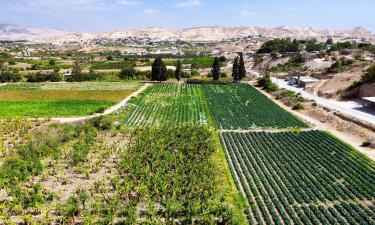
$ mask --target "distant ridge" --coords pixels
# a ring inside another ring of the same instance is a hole
[[[78,42],[78,43],[90,41],[96,39],[123,39],[127,38],[142,39],[147,39],[155,41],[174,41],[178,40],[189,41],[217,41],[250,36],[256,36],[260,35],[264,37],[275,38],[283,38],[287,37],[296,38],[323,38],[327,37],[350,38],[357,38],[375,41],[375,34],[362,27],[356,27],[350,30],[340,30],[318,29],[310,27],[281,26],[272,28],[261,27],[257,26],[253,27],[223,27],[219,26],[205,27],[198,27],[182,29],[171,29],[152,27],[146,28],[118,30],[110,32],[92,33],[75,32],[75,33],[53,29],[45,28],[26,28],[14,25],[2,24],[0,27],[0,40],[25,40],[44,43],[63,43]]]

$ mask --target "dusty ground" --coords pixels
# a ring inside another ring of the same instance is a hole
[[[344,71],[336,74],[332,74],[328,75],[327,76],[328,79],[323,79],[321,80],[311,87],[306,90],[317,95],[321,97],[330,98],[338,98],[343,90],[345,90],[352,85],[355,81],[359,81],[364,73],[366,72],[366,67],[358,66],[360,67],[355,67],[349,70]]]
[[[317,106],[313,106],[311,103],[307,103],[304,110],[300,111],[300,112],[309,116],[325,125],[334,129],[351,137],[352,139],[360,144],[367,140],[375,137],[375,133],[368,129],[345,120],[335,115],[331,112],[322,108]]]

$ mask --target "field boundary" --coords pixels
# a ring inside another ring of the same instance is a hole
[[[239,133],[258,132],[276,133],[285,132],[297,132],[295,133],[301,132],[317,130],[319,130],[320,129],[312,128],[284,128],[280,129],[274,128],[257,128],[255,129],[218,129],[218,132],[222,133],[231,132]]]
[[[105,110],[103,113],[91,115],[89,116],[80,117],[64,118],[50,118],[49,120],[56,122],[63,123],[76,123],[95,118],[106,115],[108,115],[116,111],[125,105],[131,98],[136,96],[140,93],[144,91],[147,87],[151,86],[153,84],[146,83],[143,85],[137,90],[122,100],[117,104]]]
[[[328,127],[328,126],[313,118],[309,116],[303,114],[297,111],[295,111],[278,101],[273,98],[270,94],[258,88],[254,87],[254,85],[250,82],[246,82],[267,97],[285,110],[289,111],[289,112],[298,117],[312,126],[312,129],[316,130],[327,131],[349,145],[356,150],[364,154],[371,159],[375,161],[375,152],[370,150],[367,150],[361,147],[362,143],[358,143],[350,137],[350,136],[338,131]],[[268,130],[263,130],[266,131]]]

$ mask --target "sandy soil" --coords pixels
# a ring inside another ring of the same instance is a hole
[[[341,92],[351,86],[355,81],[359,81],[364,73],[367,70],[361,67],[357,67],[346,71],[340,73],[334,74],[333,74],[332,78],[328,79],[324,79],[319,81],[315,85],[310,88],[306,89],[309,91],[321,97],[330,98],[337,98],[339,97]]]

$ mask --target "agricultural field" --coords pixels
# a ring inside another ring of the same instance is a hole
[[[249,205],[247,211],[250,224],[363,224],[375,224],[375,163],[363,155],[330,135],[320,131],[307,131],[298,133],[292,132],[276,132],[272,133],[262,132],[224,132],[220,134],[222,144],[226,150],[227,158],[239,189],[242,190],[248,201]]]
[[[125,82],[74,82],[70,83],[66,82],[55,82],[33,83],[10,83],[3,86],[0,86],[0,90],[75,90],[80,91],[91,90],[95,90],[99,91],[101,90],[105,91],[110,90],[119,90],[136,89],[141,85],[137,82],[133,81],[127,81]]]
[[[257,90],[251,86],[246,84],[230,84],[228,85],[203,85],[204,93],[206,97],[210,112],[216,128],[223,129],[239,129],[268,128],[278,128],[307,127],[307,125],[299,119],[277,105]]]
[[[206,127],[192,126],[161,128],[139,128],[133,129],[96,126],[105,120],[101,121],[91,121],[83,125],[55,124],[49,125],[20,120],[0,122],[0,147],[1,151],[0,164],[0,224],[172,224],[176,223],[187,224],[246,224],[246,217],[242,211],[244,204],[231,177],[229,168],[226,164],[223,151],[219,151],[218,143],[213,132]]]
[[[101,83],[97,82],[75,83],[65,83],[25,83],[9,84],[0,87],[0,108],[3,108],[0,112],[0,118],[40,117],[75,116],[80,116],[89,115],[107,108],[117,103],[135,91],[140,85],[137,83]]]
[[[199,85],[185,84],[181,85],[171,84],[157,84],[148,88],[141,94],[135,98],[131,99],[124,109],[126,125],[132,126],[137,125],[143,126],[147,125],[162,126],[168,126],[172,125],[176,126],[184,124],[199,124],[203,125],[208,124],[208,115],[206,103],[201,89]]]

